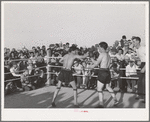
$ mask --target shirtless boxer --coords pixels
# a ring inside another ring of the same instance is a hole
[[[103,87],[106,86],[106,88],[110,93],[114,100],[114,105],[117,105],[118,103],[118,102],[114,93],[114,92],[110,86],[110,83],[111,77],[109,69],[111,61],[111,59],[108,53],[107,54],[107,50],[108,44],[105,42],[101,42],[100,44],[99,42],[99,46],[98,49],[100,54],[97,60],[98,61],[94,61],[93,59],[93,63],[95,64],[88,66],[90,67],[87,67],[92,69],[97,66],[100,65],[100,68],[98,72],[97,85],[97,90],[99,95],[99,99],[100,105],[99,104],[98,108],[102,108],[104,107],[103,100]]]
[[[54,95],[52,101],[52,105],[53,107],[57,106],[55,104],[55,100],[59,91],[61,87],[62,82],[68,83],[69,85],[69,82],[72,87],[74,92],[74,107],[78,107],[77,98],[77,89],[76,84],[74,78],[72,74],[73,73],[71,68],[72,68],[73,63],[76,58],[80,59],[82,58],[86,58],[88,55],[88,53],[87,53],[83,56],[76,55],[76,49],[78,49],[74,46],[73,46],[71,47],[70,48],[70,53],[65,55],[61,60],[60,62],[63,61],[63,68],[62,68],[60,73],[58,77],[58,83],[57,88],[54,93]]]

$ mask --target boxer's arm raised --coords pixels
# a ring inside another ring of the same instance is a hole
[[[82,59],[88,57],[89,55],[88,51],[86,54],[82,56],[78,55],[75,55],[74,59],[75,58]]]

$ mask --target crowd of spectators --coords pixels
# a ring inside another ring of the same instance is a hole
[[[4,62],[5,70],[4,68],[5,76],[5,89],[8,93],[9,88],[11,87],[15,87],[19,90],[22,90],[26,86],[30,87],[30,91],[32,89],[38,88],[44,85],[47,80],[47,76],[46,74],[47,70],[46,67],[48,64],[56,66],[62,66],[62,65],[59,61],[65,54],[69,53],[69,49],[70,45],[69,43],[64,44],[60,43],[60,44],[56,43],[58,44],[50,44],[49,47],[44,46],[40,47],[32,47],[32,50],[29,50],[25,47],[20,50],[16,50],[14,47],[11,51],[9,48],[5,48],[4,51]],[[127,91],[136,92],[136,87],[137,81],[135,80],[129,80],[119,78],[121,77],[136,77],[137,75],[137,71],[139,64],[140,66],[140,61],[136,60],[135,59],[136,55],[136,51],[132,41],[135,37],[132,37],[132,38],[128,40],[125,35],[124,35],[120,41],[115,41],[113,45],[109,46],[108,50],[107,50],[112,60],[110,68],[112,81],[111,79],[111,86],[114,90],[119,91],[125,92]],[[89,48],[87,48],[79,47],[74,43],[73,45],[78,47],[76,52],[77,54],[82,55],[88,51],[89,53],[89,57],[83,60],[78,60],[80,59],[75,60],[73,66],[72,66],[75,77],[75,80],[78,88],[83,88],[94,89],[97,87],[96,84],[96,80],[97,70],[95,69],[91,70],[85,69],[94,62],[91,60],[96,60],[100,54],[98,50],[97,49],[98,44],[95,45]],[[57,77],[60,71],[61,67],[52,67],[51,70],[54,74],[51,75],[51,85],[57,85],[58,79],[57,81]],[[47,50],[51,50],[51,57],[48,63],[47,59],[48,60],[47,54]],[[18,79],[11,82],[7,82],[8,80],[15,79],[15,78],[19,78]],[[68,87],[71,85],[69,84],[65,84],[65,83],[63,85]],[[125,68],[123,69],[121,71],[121,68]]]

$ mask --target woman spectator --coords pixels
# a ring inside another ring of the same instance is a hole
[[[120,47],[118,50],[118,54],[117,52],[116,56],[119,61],[123,61],[124,59],[123,51]]]

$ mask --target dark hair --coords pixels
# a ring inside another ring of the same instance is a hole
[[[132,38],[133,40],[136,39],[134,40],[139,41],[140,44],[141,42],[141,38],[139,37],[134,37]]]
[[[127,49],[133,51],[133,49],[131,48]]]
[[[126,39],[126,36],[124,35],[123,34],[122,39]]]
[[[108,44],[105,42],[101,42],[99,43],[100,47],[104,48],[106,50],[108,48]]]
[[[69,52],[74,51],[78,48],[76,46],[72,45],[69,50],[71,51]]]
[[[67,45],[69,45],[68,41],[66,44]]]
[[[122,49],[122,53],[123,53],[123,49],[122,48],[118,48],[118,53],[120,49],[121,51]]]
[[[59,44],[58,43],[54,44],[58,47],[59,47]]]
[[[32,49],[35,48],[33,45]]]

